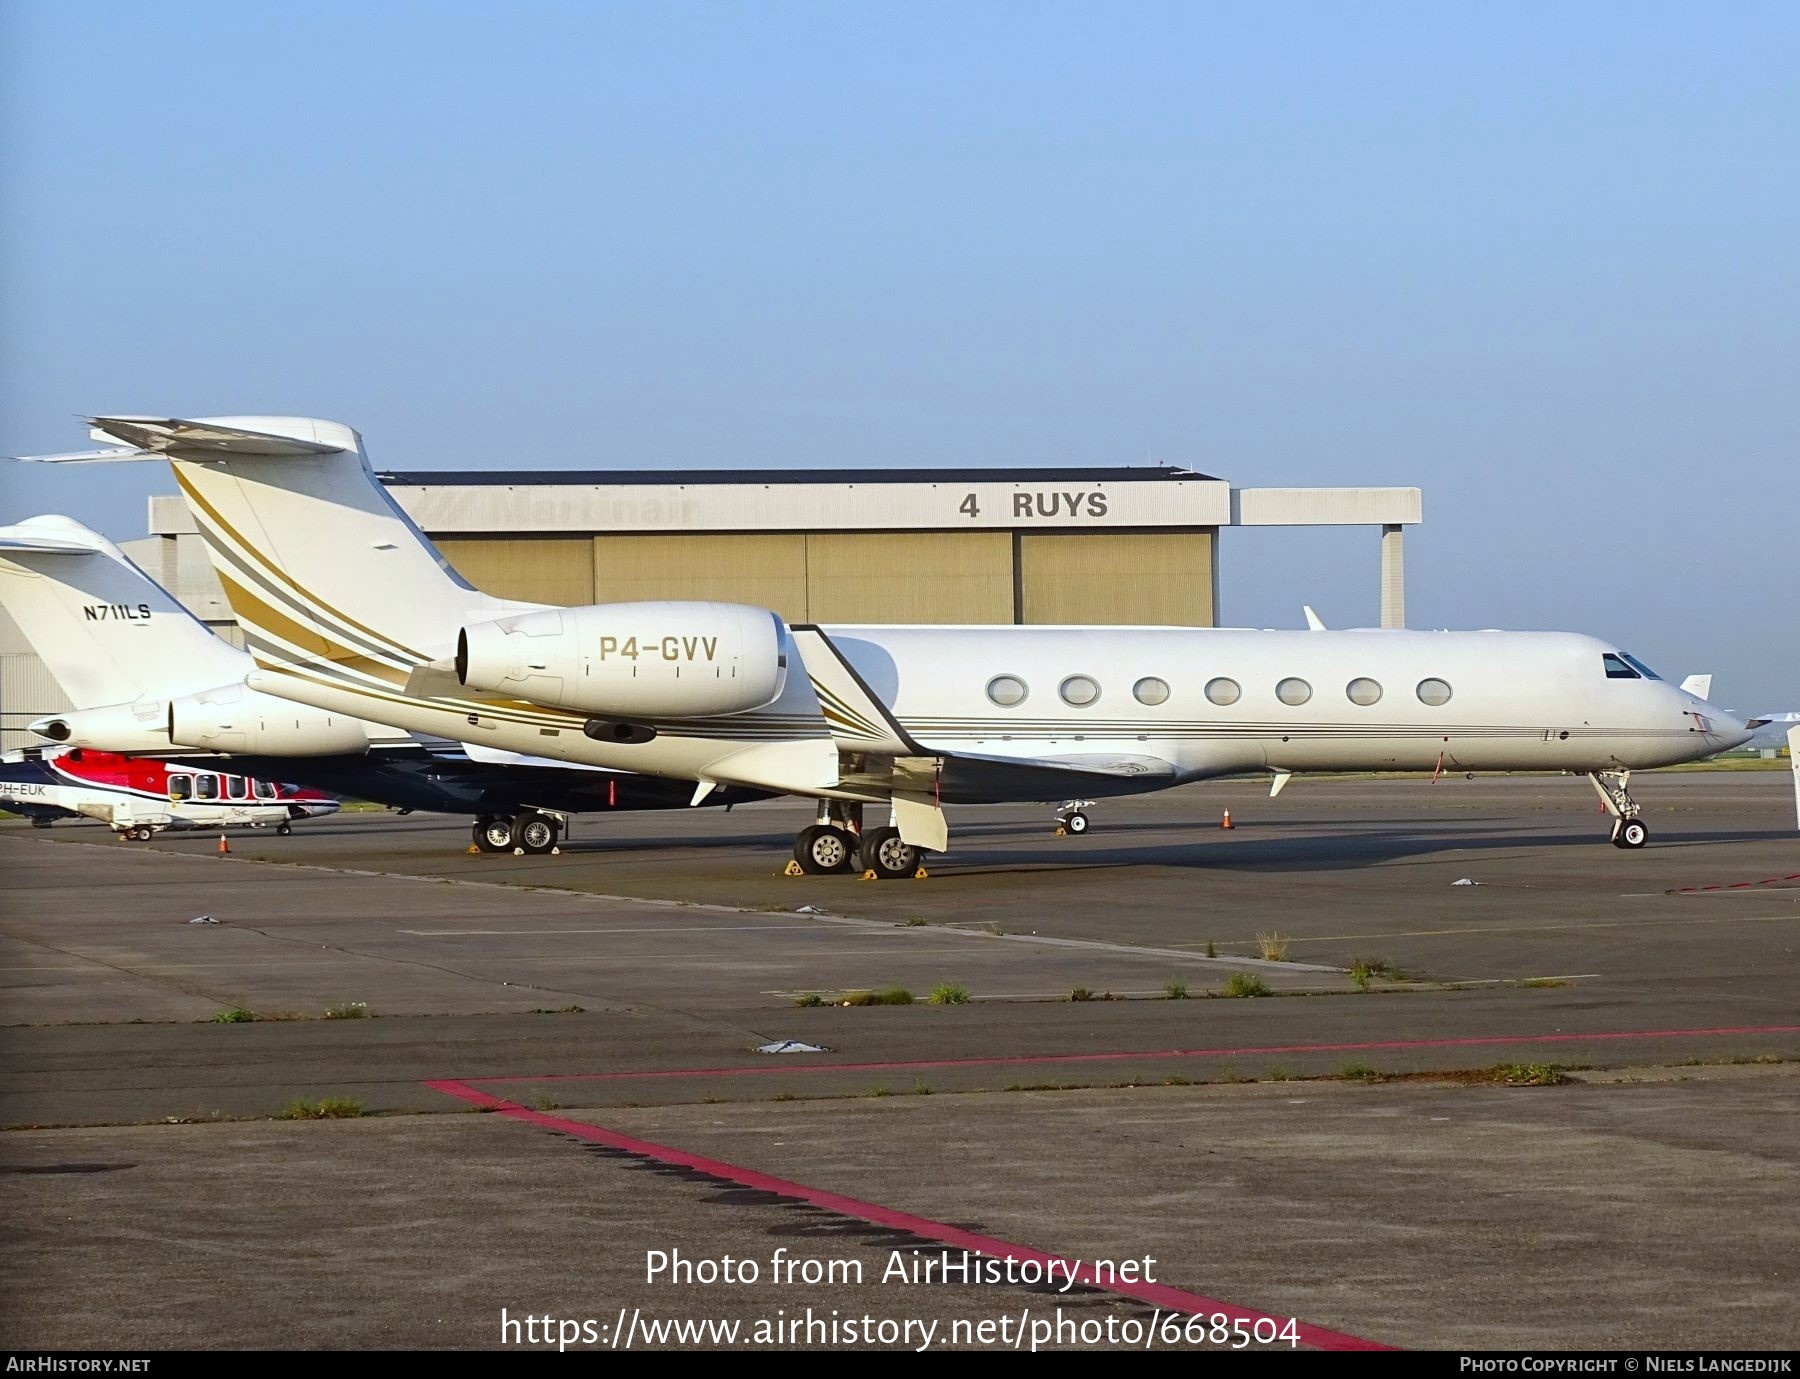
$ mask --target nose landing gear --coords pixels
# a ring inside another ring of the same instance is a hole
[[[1086,811],[1093,803],[1088,800],[1068,800],[1057,809],[1057,836],[1078,836],[1086,833],[1092,824]]]
[[[1630,850],[1642,849],[1648,842],[1648,828],[1639,817],[1641,808],[1630,796],[1628,788],[1630,770],[1613,772],[1601,771],[1589,773],[1589,779],[1613,820],[1610,840],[1615,847]]]

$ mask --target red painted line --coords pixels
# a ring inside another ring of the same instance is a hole
[[[1683,894],[1726,889],[1739,889],[1782,884],[1800,879],[1800,873],[1768,878],[1756,881],[1747,881],[1735,883],[1716,883],[1707,885],[1673,888],[1666,890],[1664,894]]]
[[[1094,1266],[872,1203],[790,1181],[597,1126],[539,1112],[477,1090],[462,1080],[431,1080],[424,1086],[521,1122],[660,1162],[693,1170],[749,1188],[804,1202],[834,1214],[851,1217],[996,1259],[1056,1264],[1058,1273],[1072,1272],[1077,1282],[1173,1311],[1210,1316],[1219,1314],[1250,1327],[1266,1319],[1279,1329],[1288,1319],[1161,1284],[1101,1282]],[[1296,1321],[1295,1331],[1304,1345],[1327,1350],[1392,1350],[1384,1344]]]
[[[1527,1035],[1211,1048],[1052,1054],[853,1063],[769,1063],[752,1066],[557,1074],[486,1075],[461,1079],[459,1085],[571,1081],[623,1081],[813,1073],[898,1071],[948,1068],[1071,1064],[1241,1056],[1414,1050],[1677,1038],[1800,1033],[1800,1025],[1765,1026]]]

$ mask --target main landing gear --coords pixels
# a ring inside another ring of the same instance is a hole
[[[482,815],[472,827],[472,838],[475,846],[480,852],[538,856],[557,853],[564,824],[557,816],[541,811],[527,809],[513,816],[497,815]]]
[[[1633,850],[1643,848],[1648,842],[1648,828],[1639,817],[1641,807],[1633,800],[1628,791],[1630,772],[1626,770],[1615,772],[1600,771],[1589,773],[1589,779],[1613,819],[1610,842],[1617,848]]]
[[[862,845],[860,804],[821,800],[818,806],[816,822],[797,833],[789,874],[821,875],[852,872],[857,869]]]
[[[890,825],[864,830],[861,804],[821,800],[817,821],[799,832],[795,839],[793,861],[786,870],[788,875],[818,875],[857,872],[880,879],[916,878],[922,870],[923,850],[904,841],[897,826]]]

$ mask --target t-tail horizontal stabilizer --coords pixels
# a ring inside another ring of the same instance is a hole
[[[105,463],[170,457],[201,458],[216,454],[237,457],[292,458],[339,453],[357,448],[354,430],[341,424],[306,418],[236,417],[192,420],[131,416],[87,418],[94,440],[123,442],[122,446],[93,451],[11,458],[44,463]]]

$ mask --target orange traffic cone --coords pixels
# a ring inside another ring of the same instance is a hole
[[[219,838],[217,854],[221,856],[228,855],[230,851],[226,835],[222,832]]]
[[[1220,827],[1226,830],[1235,828],[1229,809],[1225,809]]]

